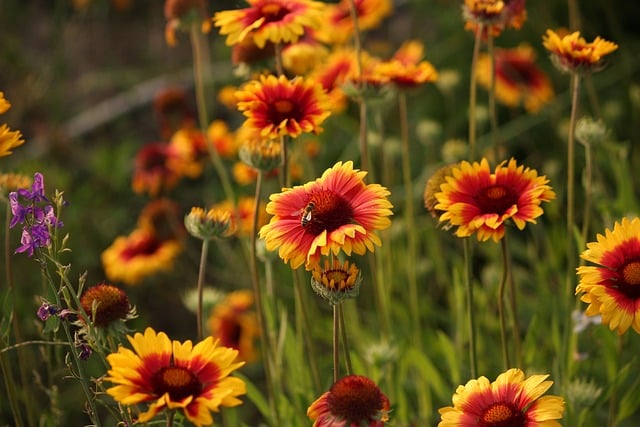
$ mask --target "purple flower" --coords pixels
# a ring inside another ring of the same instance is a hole
[[[45,321],[52,316],[58,314],[59,310],[56,306],[49,303],[45,301],[41,305],[37,311],[37,316],[43,321]]]
[[[88,344],[84,343],[80,343],[76,347],[79,353],[79,358],[84,361],[88,360],[92,353],[92,349],[91,348]]]
[[[51,242],[49,227],[62,227],[63,223],[56,218],[54,209],[44,194],[44,179],[41,173],[34,174],[34,181],[30,190],[26,189],[21,189],[16,192],[11,192],[9,196],[11,211],[13,215],[10,225],[11,228],[18,224],[24,224],[21,239],[21,245],[16,249],[15,253],[27,253],[28,256],[32,257],[36,249],[48,246]]]

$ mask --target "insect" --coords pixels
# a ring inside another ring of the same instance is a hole
[[[315,208],[315,204],[313,202],[309,202],[304,209],[301,218],[301,225],[302,227],[306,227],[312,219],[312,213]]]

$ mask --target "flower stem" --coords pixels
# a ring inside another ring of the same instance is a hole
[[[591,210],[592,188],[592,162],[591,147],[589,142],[585,141],[584,145],[585,149],[585,166],[584,173],[585,189],[583,215],[581,234],[581,241],[582,243],[586,242],[587,234],[588,234]]]
[[[333,383],[337,382],[339,378],[339,343],[340,331],[339,310],[338,306],[340,303],[332,305],[333,313]]]
[[[173,421],[175,413],[173,410],[167,410],[166,413],[166,427],[172,427],[173,425]]]
[[[228,174],[216,149],[207,136],[208,116],[204,76],[205,72],[205,68],[209,66],[209,61],[204,58],[208,58],[208,49],[206,45],[206,39],[202,35],[199,26],[195,24],[191,26],[190,36],[193,54],[194,81],[199,124],[201,131],[207,142],[207,147],[210,158],[221,182],[226,198],[230,200],[234,200],[234,192],[229,180]],[[208,72],[209,76],[213,73]]]
[[[202,244],[200,262],[198,275],[197,288],[198,301],[197,308],[197,340],[200,341],[203,339],[203,295],[204,279],[206,267],[209,245],[209,239],[203,239]]]
[[[351,375],[353,371],[352,369],[348,339],[345,325],[343,303],[338,305],[339,312],[339,316],[340,328],[342,336],[342,340],[344,353],[346,374]]]
[[[469,160],[471,161],[475,160],[476,128],[476,114],[477,88],[476,71],[480,47],[481,38],[483,27],[480,23],[477,28],[475,35],[470,74],[469,97],[468,137],[469,149]]]
[[[402,164],[405,198],[405,219],[407,234],[407,252],[406,263],[410,303],[409,305],[412,323],[412,329],[415,334],[413,338],[416,345],[420,348],[422,339],[420,315],[418,304],[419,298],[417,286],[416,270],[417,236],[415,222],[414,204],[411,173],[411,157],[409,139],[407,100],[405,92],[400,92],[398,96],[400,123],[400,129],[402,145]]]
[[[570,348],[571,333],[571,309],[573,305],[574,295],[575,262],[574,233],[575,216],[574,211],[575,197],[574,192],[575,188],[574,175],[575,126],[577,117],[578,99],[580,81],[580,77],[577,73],[573,73],[571,78],[572,94],[571,108],[567,148],[567,187],[566,250],[565,295],[566,301],[564,305],[565,315],[565,328],[563,336],[563,350],[561,354],[564,354],[566,363],[564,380],[568,382],[573,359],[573,353]]]
[[[473,286],[471,280],[471,251],[469,238],[464,238],[463,242],[464,268],[464,278],[467,303],[467,316],[469,340],[469,354],[470,374],[471,378],[477,377],[477,364],[476,341],[475,319],[474,306]]]
[[[22,419],[21,412],[18,402],[15,384],[9,370],[10,364],[7,355],[3,352],[0,356],[0,370],[1,370],[7,393],[7,399],[13,415],[13,420],[16,427],[21,427],[25,425]]]
[[[491,135],[492,147],[495,159],[494,161],[499,162],[503,155],[500,148],[501,148],[498,144],[498,127],[497,112],[495,91],[496,81],[496,69],[494,45],[494,38],[490,31],[488,31],[487,40],[487,50],[490,60],[490,79],[489,102],[489,114],[491,129]]]
[[[500,326],[501,344],[503,360],[504,370],[509,369],[510,365],[509,355],[507,341],[506,325],[505,306],[505,292],[507,280],[509,273],[510,267],[509,263],[508,248],[506,240],[506,232],[501,241],[502,254],[503,272],[499,286],[498,293],[498,307]]]
[[[266,322],[264,312],[264,307],[262,297],[262,290],[260,286],[260,282],[257,259],[257,239],[261,196],[263,177],[263,172],[258,169],[254,200],[254,206],[250,246],[251,256],[251,265],[252,283],[257,316],[258,327],[260,336],[262,357],[267,386],[268,400],[272,418],[275,424],[279,424],[275,402],[275,390],[273,382],[273,374],[271,368],[271,356],[267,350],[267,335],[265,326]]]

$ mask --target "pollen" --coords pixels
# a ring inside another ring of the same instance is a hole
[[[640,285],[640,261],[634,261],[627,264],[623,267],[622,272],[626,284],[633,285]]]
[[[274,102],[274,106],[277,112],[281,114],[287,114],[293,111],[294,107],[294,104],[289,100],[278,100]]]
[[[481,418],[482,426],[498,426],[507,425],[505,422],[513,419],[515,414],[512,408],[505,404],[497,403],[489,408],[485,411]],[[515,425],[517,424],[507,424],[509,425]]]

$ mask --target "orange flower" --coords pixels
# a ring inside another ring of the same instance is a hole
[[[377,72],[388,78],[393,83],[401,89],[406,89],[418,86],[425,83],[437,81],[438,73],[431,63],[422,60],[424,49],[421,43],[415,40],[405,42],[394,55],[390,60],[380,63],[377,67]]]
[[[325,16],[326,24],[318,32],[318,36],[319,40],[329,43],[342,44],[349,40],[352,36],[354,31],[354,24],[351,18],[350,5],[350,0],[342,0],[335,4],[328,4],[326,10]],[[393,10],[393,5],[391,0],[354,0],[358,23],[359,31],[366,31],[377,27],[382,21],[385,18],[391,14]]]
[[[307,416],[314,421],[313,427],[382,427],[389,418],[390,406],[389,400],[372,380],[366,377],[357,375],[349,375],[338,380],[329,391],[323,394],[314,402],[310,405],[307,411]]]
[[[465,0],[463,7],[463,14],[466,21],[465,29],[475,32],[480,24],[483,29],[483,37],[489,30],[493,36],[499,35],[503,29],[508,28],[520,29],[526,19],[525,0]]]
[[[279,256],[294,269],[304,265],[309,271],[317,264],[321,255],[337,254],[343,250],[348,256],[353,252],[362,255],[368,250],[373,252],[376,246],[382,245],[380,239],[375,232],[389,227],[392,204],[388,201],[389,191],[378,184],[364,184],[364,177],[367,173],[353,168],[353,162],[349,161],[345,163],[339,162],[333,167],[325,171],[321,177],[304,185],[286,189],[281,193],[272,194],[266,209],[268,213],[274,215],[268,224],[261,228],[260,237],[265,240],[267,250],[279,249]]]
[[[247,118],[244,125],[259,132],[263,138],[274,138],[280,135],[288,135],[295,138],[303,133],[312,133],[317,134],[322,131],[321,124],[330,114],[330,106],[328,97],[320,85],[311,80],[300,78],[289,80],[286,76],[260,76],[260,80],[252,80],[245,85],[235,94],[238,101],[238,108]]]
[[[276,43],[286,43],[295,42],[304,32],[306,28],[318,28],[322,23],[322,11],[325,5],[321,2],[308,0],[247,0],[250,8],[217,12],[214,16],[214,25],[220,28],[220,33],[227,36],[226,45],[234,45],[242,41],[250,34],[256,46],[263,48],[267,42]]]
[[[171,270],[173,261],[182,250],[181,244],[175,239],[162,240],[150,229],[137,229],[127,236],[120,236],[103,252],[101,257],[106,276],[112,281],[120,281],[129,285],[139,284],[144,278],[158,273]]]
[[[170,190],[175,186],[182,176],[180,172],[174,168],[175,163],[179,158],[179,154],[167,144],[163,143],[148,143],[143,146],[136,156],[134,163],[134,169],[132,183],[133,190],[137,193],[147,192],[152,196],[156,196],[162,191]]]
[[[441,419],[437,427],[521,426],[534,427],[560,427],[561,425],[557,420],[562,418],[564,411],[564,402],[562,398],[557,396],[542,396],[552,386],[553,382],[545,380],[549,375],[535,375],[525,378],[525,374],[519,369],[510,369],[503,373],[492,383],[484,376],[469,381],[464,385],[459,385],[452,399],[453,406],[445,407],[440,409]]]
[[[620,222],[616,222],[612,230],[607,229],[604,235],[598,233],[596,242],[587,243],[587,249],[581,254],[582,258],[596,265],[578,267],[577,272],[580,277],[580,282],[576,289],[576,294],[581,294],[581,300],[589,304],[585,313],[590,316],[602,315],[602,322],[621,335],[631,327],[640,334],[640,294],[639,290],[640,280],[640,218],[634,218],[630,220],[625,218]]]
[[[497,242],[504,236],[504,224],[511,219],[520,230],[524,229],[527,222],[536,223],[535,219],[543,213],[540,203],[555,199],[555,194],[547,184],[548,180],[543,176],[538,176],[535,170],[518,166],[514,159],[499,164],[492,174],[488,162],[484,157],[480,163],[471,163],[464,161],[458,166],[453,168],[445,183],[440,186],[441,191],[435,195],[439,203],[433,208],[444,212],[440,217],[441,222],[447,221],[451,225],[458,227],[456,233],[457,237],[466,237],[476,233],[478,241],[485,241],[491,238]]]
[[[552,99],[554,95],[550,80],[535,64],[535,52],[531,47],[523,44],[513,49],[496,49],[494,53],[495,69],[495,95],[497,100],[510,107],[517,107],[522,104],[528,112],[536,112]],[[491,58],[487,55],[481,55],[478,59],[476,77],[479,83],[486,88],[490,90],[491,82]]]
[[[580,36],[580,32],[574,32],[570,34],[562,36],[549,29],[543,37],[543,44],[546,49],[551,52],[551,57],[555,65],[564,72],[591,72],[600,70],[603,66],[604,62],[604,57],[617,49],[619,45],[596,36],[593,42],[588,43]]]
[[[235,204],[228,200],[213,205],[212,208],[226,210],[230,211],[237,228],[236,235],[247,237],[251,235],[254,215],[255,201],[253,197],[240,197]],[[266,204],[261,202],[258,212],[258,227],[261,227],[267,223]]]
[[[198,427],[214,424],[211,412],[219,412],[222,407],[239,406],[242,402],[237,398],[246,392],[246,384],[240,379],[229,375],[245,363],[236,361],[238,351],[221,346],[210,336],[194,346],[190,339],[182,343],[171,339],[163,332],[158,333],[150,327],[143,332],[127,337],[133,350],[120,346],[118,351],[107,356],[110,368],[105,379],[115,385],[107,390],[107,394],[111,395],[115,400],[125,405],[133,405],[149,402],[148,410],[140,413],[137,422],[146,423],[163,410],[180,410],[189,421]]]
[[[247,362],[254,361],[257,357],[255,346],[255,340],[259,336],[259,332],[256,314],[252,308],[254,303],[252,290],[239,290],[229,294],[219,303],[214,308],[208,321],[209,328],[213,337],[219,339],[221,345],[238,350],[238,356],[243,360]]]

